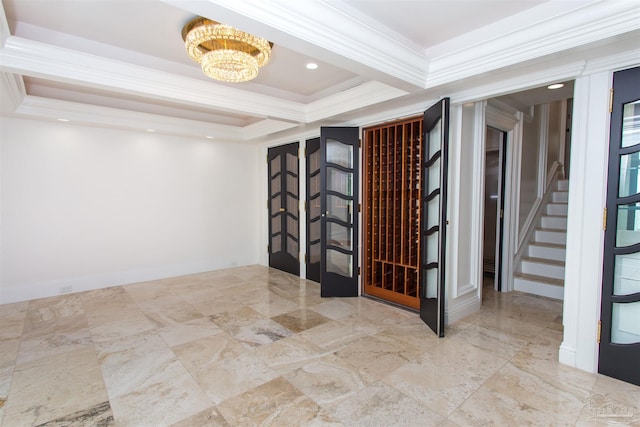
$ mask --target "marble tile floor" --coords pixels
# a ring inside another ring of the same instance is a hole
[[[558,364],[558,348],[562,338],[561,302],[515,292],[498,294],[486,288],[481,311],[448,327],[446,338],[438,339],[413,313],[365,298],[322,299],[319,295],[319,285],[263,266],[248,266],[0,306],[0,421],[3,426],[457,426],[571,426],[640,425],[640,388],[600,375],[587,373]],[[617,407],[618,414],[606,412]]]

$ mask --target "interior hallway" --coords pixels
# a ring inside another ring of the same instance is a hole
[[[558,364],[558,348],[562,338],[561,302],[516,292],[499,295],[486,286],[481,311],[447,328],[447,338],[439,339],[412,313],[364,298],[321,299],[318,284],[261,266],[248,266],[0,306],[0,418],[3,426],[43,425],[68,426],[220,426],[255,425],[296,426],[319,425],[345,426],[602,425],[614,419],[630,425],[640,422],[640,387]]]

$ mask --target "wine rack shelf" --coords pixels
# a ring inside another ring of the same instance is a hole
[[[363,159],[364,195],[363,200],[364,234],[364,270],[363,279],[365,293],[413,308],[419,308],[419,265],[420,255],[419,234],[420,218],[421,154],[422,116],[364,129]]]

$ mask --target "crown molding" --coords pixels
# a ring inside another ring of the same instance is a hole
[[[164,2],[199,15],[225,19],[229,24],[259,29],[262,36],[301,52],[314,50],[313,55],[328,62],[343,67],[345,60],[352,61],[354,67],[359,68],[357,72],[379,80],[386,80],[381,76],[386,76],[387,83],[394,84],[388,77],[404,83],[404,87],[423,88],[426,77],[426,57],[423,51],[408,40],[384,27],[374,25],[340,2],[320,1],[285,2],[276,0],[213,0],[207,1],[163,0]]]
[[[63,82],[73,82],[77,84],[136,95],[142,95],[162,100],[171,100],[178,103],[211,108],[261,117],[272,117],[290,120],[303,121],[305,116],[303,104],[233,88],[126,63],[17,37],[12,35],[0,51],[0,71],[3,71]]]
[[[160,133],[198,138],[202,139],[212,135],[217,140],[243,140],[243,128],[225,125],[221,125],[145,113],[59,100],[27,95],[16,109],[14,114],[48,120],[67,119],[71,123],[137,131],[143,131],[147,129],[153,129]]]
[[[0,72],[0,88],[3,95],[0,105],[1,112],[12,112],[19,106],[26,94],[26,92],[23,80],[21,76],[4,72]]]
[[[275,133],[293,128],[298,127],[298,123],[287,122],[269,119],[265,119],[242,128],[243,139],[248,141]]]
[[[344,113],[406,95],[406,91],[375,81],[370,81],[344,91],[331,95],[307,105],[307,122],[314,122]]]
[[[465,39],[467,43],[465,48],[459,49],[431,58],[426,84],[427,88],[441,85],[548,55],[565,51],[608,39],[640,29],[640,9],[636,1],[599,1],[559,14],[545,15],[552,17],[539,20],[516,30],[502,33],[500,37],[486,40],[479,36],[479,31],[470,32],[454,42],[458,45]],[[539,7],[545,10],[555,6],[550,2]],[[528,15],[522,14],[520,20]],[[438,50],[446,50],[441,46]]]

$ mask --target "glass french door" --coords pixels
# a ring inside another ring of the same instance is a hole
[[[614,94],[612,106],[607,201],[607,208],[604,255],[599,364],[599,373],[635,384],[640,386],[640,176],[638,172],[640,165],[640,67],[614,73]]]
[[[359,129],[343,127],[321,127],[320,148],[320,204],[321,228],[320,232],[321,276],[321,297],[347,297],[358,296],[358,219],[357,210],[359,198],[358,190],[359,168]]]
[[[320,283],[320,264],[321,243],[320,241],[321,231],[320,180],[320,138],[315,138],[306,141],[306,222],[307,226],[306,247],[306,279]]]
[[[300,270],[299,255],[300,251],[299,242],[299,182],[298,159],[298,142],[268,149],[267,160],[268,164],[269,188],[268,206],[269,212],[269,266],[299,276]]]
[[[421,241],[421,254],[420,271],[421,275],[420,304],[420,318],[440,337],[444,337],[445,269],[447,185],[448,138],[449,134],[449,98],[445,98],[425,111],[423,122],[423,164],[422,169],[423,181],[421,199],[421,225],[420,229]]]

